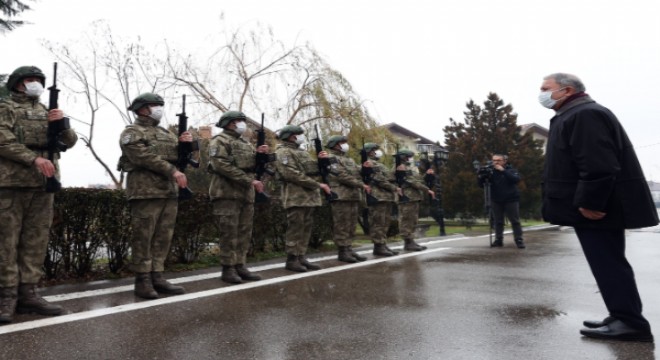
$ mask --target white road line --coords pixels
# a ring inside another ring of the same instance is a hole
[[[192,293],[135,303],[65,315],[24,322],[15,324],[0,326],[0,335],[10,333],[77,321],[126,312],[158,306],[192,300],[270,285],[287,282],[294,280],[363,267],[388,261],[395,261],[406,258],[415,256],[424,255],[449,249],[450,248],[436,248],[420,252],[412,252],[390,257],[373,259],[368,261],[337,266],[325,269],[267,279],[256,282],[247,283]]]
[[[95,290],[91,290],[79,292],[74,292],[43,297],[50,302],[55,302],[85,298],[112,294],[133,291],[135,285],[125,285]],[[221,277],[221,272],[215,272],[211,273],[170,279],[168,281],[175,284],[179,284],[216,278]],[[481,236],[451,238],[437,237],[430,237],[424,239],[432,239],[423,243],[423,245],[431,245],[475,238],[487,237],[490,235],[479,235]],[[280,268],[284,265],[282,263],[273,264],[249,267],[249,271],[256,272]],[[526,227],[524,231],[534,231],[543,230],[555,227],[555,225],[538,225],[540,226]],[[308,259],[311,262],[316,262],[336,259],[335,255]],[[372,250],[366,250],[357,252],[361,254],[369,254]],[[402,249],[402,245],[391,247],[394,249]],[[511,231],[506,231],[505,234],[511,233]]]

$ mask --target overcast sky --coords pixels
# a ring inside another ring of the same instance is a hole
[[[219,31],[221,12],[229,24],[238,26],[259,21],[272,27],[276,37],[286,43],[309,41],[326,59],[331,66],[345,75],[381,124],[395,122],[429,138],[443,142],[442,129],[450,119],[462,120],[465,103],[471,99],[482,105],[489,92],[495,92],[518,113],[518,124],[536,123],[547,128],[553,112],[538,105],[537,97],[543,76],[555,72],[569,72],[580,76],[593,99],[614,111],[627,130],[649,180],[660,181],[660,159],[653,154],[660,152],[660,95],[656,89],[660,83],[660,3],[656,0],[561,0],[549,1],[519,0],[347,1],[250,0],[232,1],[191,0],[184,1],[128,0],[102,1],[79,0],[42,0],[30,4],[34,8],[20,17],[33,23],[0,36],[0,72],[7,73],[22,65],[37,65],[50,76],[54,59],[41,48],[40,39],[65,42],[78,38],[94,20],[107,19],[114,33],[156,42],[165,39],[179,47],[203,46],[203,39]],[[110,182],[81,144],[63,156],[64,186],[76,186]],[[107,157],[118,155],[118,138],[123,126],[117,120],[102,136],[111,140]],[[59,105],[66,112],[67,103]]]

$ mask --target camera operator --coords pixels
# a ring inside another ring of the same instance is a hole
[[[507,159],[504,155],[498,154],[492,155],[492,165],[488,166],[490,171],[479,171],[479,184],[482,188],[488,180],[490,184],[491,204],[496,236],[492,246],[501,247],[503,243],[504,217],[505,213],[512,226],[516,246],[520,249],[526,248],[522,236],[522,229],[519,218],[519,203],[520,195],[516,184],[520,181],[520,177],[516,169],[507,164]]]

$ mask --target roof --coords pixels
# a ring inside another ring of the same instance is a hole
[[[421,143],[430,144],[434,144],[437,142],[434,140],[432,140],[416,133],[394,122],[392,123],[385,124],[380,127],[390,130],[388,131],[394,132],[413,138],[419,138]]]
[[[549,133],[549,130],[542,126],[535,123],[528,123],[530,124],[525,124],[521,125],[520,124],[522,133],[527,133],[528,131],[532,131],[540,134],[547,137]]]

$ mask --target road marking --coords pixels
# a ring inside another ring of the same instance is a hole
[[[0,335],[10,333],[84,320],[109,315],[191,300],[265,286],[282,283],[304,278],[316,276],[368,266],[388,261],[394,261],[415,256],[424,255],[449,249],[445,247],[430,249],[420,252],[413,252],[402,254],[396,256],[373,259],[364,262],[342,265],[324,269],[289,275],[247,283],[235,285],[192,293],[122,305],[112,307],[53,317],[46,318],[14,324],[0,326]],[[281,268],[281,263],[276,265]]]
[[[0,326],[0,335],[10,333],[83,320],[158,306],[186,301],[281,283],[299,279],[362,267],[389,261],[394,261],[410,257],[424,255],[449,249],[445,247],[441,247],[418,252],[411,252],[389,257],[371,259],[364,262],[340,265],[325,269],[289,275],[242,284],[227,286],[220,288],[152,300],[147,300],[136,303],[128,304],[53,317],[19,323]],[[61,301],[129,291],[133,290],[133,285],[73,293],[44,297],[50,301]],[[430,245],[462,240],[488,237],[491,235],[487,234],[478,236],[450,238],[438,237],[425,238],[430,240],[423,243],[425,245]],[[173,283],[182,283],[214,278],[221,276],[220,272],[185,277],[169,280]],[[282,263],[251,267],[252,271],[262,271],[282,267]],[[553,225],[541,225],[527,228],[526,231],[538,231],[558,227]],[[314,262],[335,259],[335,255],[309,259]],[[358,252],[362,254],[370,253],[371,249]],[[392,248],[401,249],[401,245]],[[512,232],[507,230],[506,234]]]

